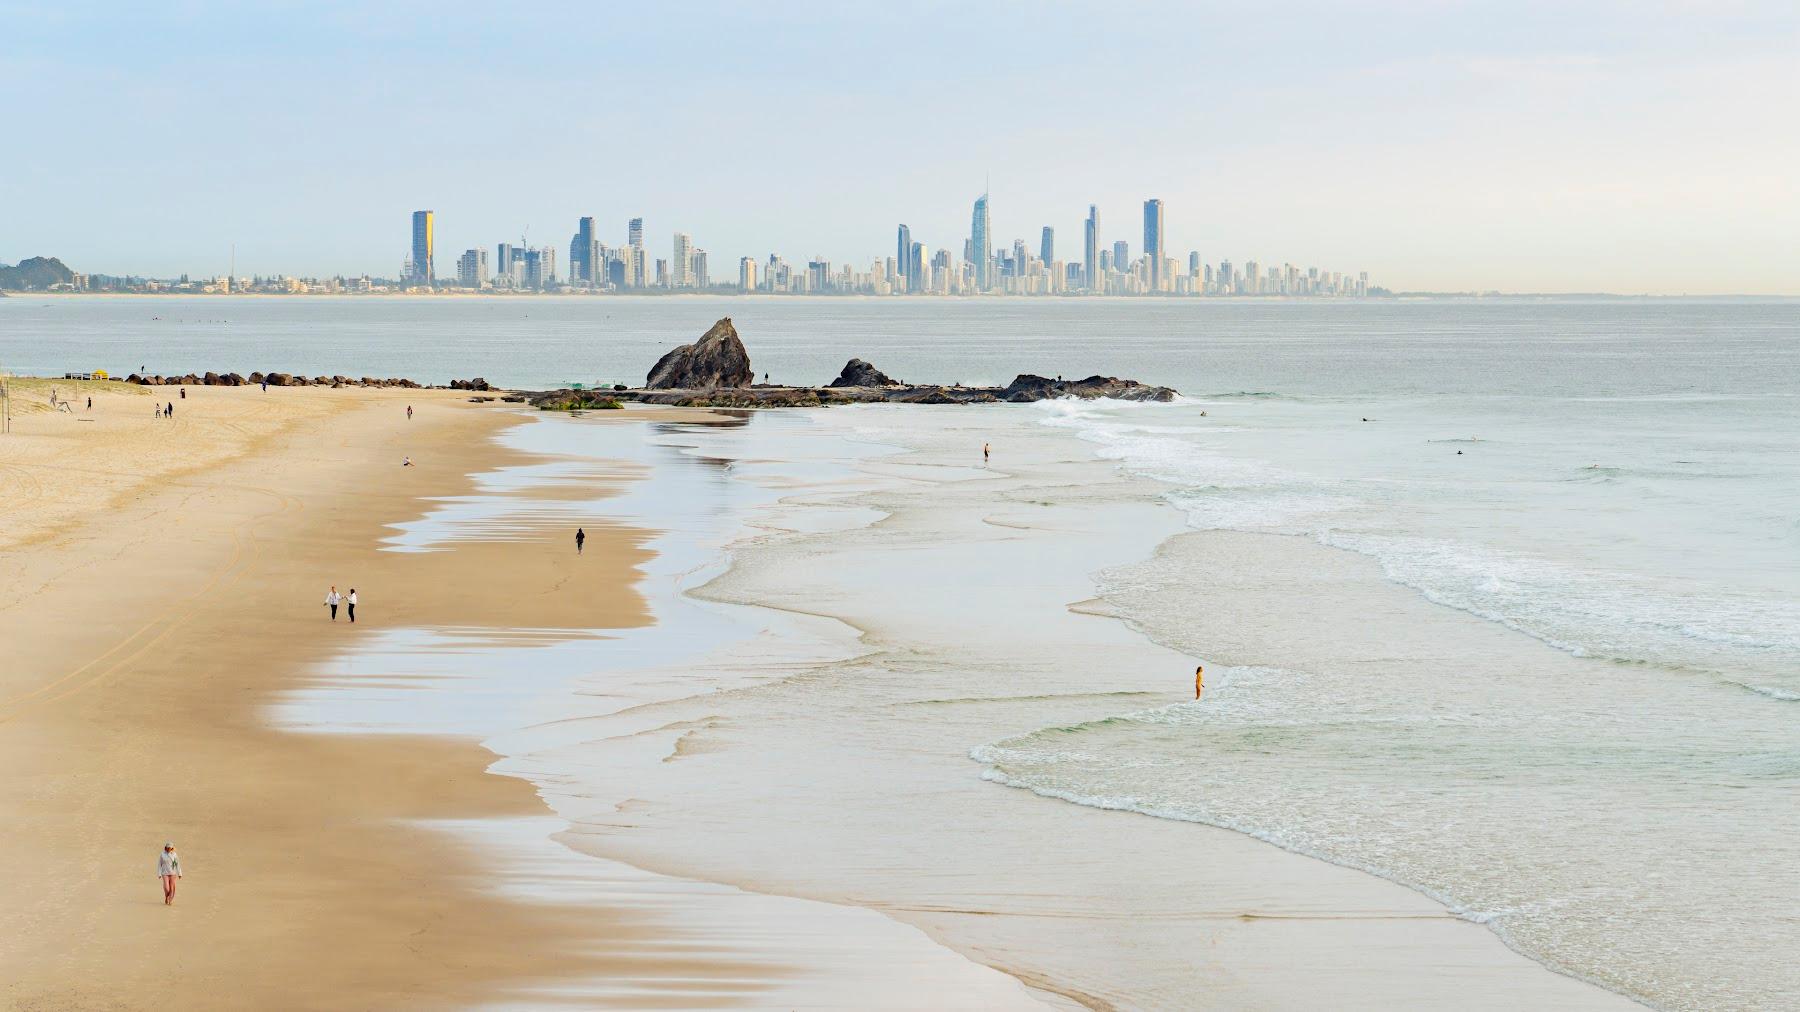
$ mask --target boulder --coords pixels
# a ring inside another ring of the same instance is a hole
[[[837,378],[827,385],[833,387],[883,387],[900,385],[898,381],[894,380],[869,363],[859,358],[852,358],[847,363]]]
[[[294,385],[294,378],[292,375],[283,373],[269,373],[264,375],[264,380],[269,386],[284,387]]]
[[[749,387],[753,378],[749,357],[729,317],[718,320],[695,344],[679,346],[663,356],[649,372],[644,386],[648,389],[708,389]]]
[[[220,375],[215,372],[207,371],[201,378],[201,383],[208,386],[215,385],[221,385],[222,379]]]

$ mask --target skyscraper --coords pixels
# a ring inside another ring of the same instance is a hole
[[[1113,243],[1112,269],[1124,273],[1128,273],[1130,268],[1130,262],[1128,242],[1120,240]]]
[[[569,271],[571,281],[579,283],[596,281],[591,258],[594,241],[594,217],[588,216],[579,218],[577,231],[571,240],[569,258]]]
[[[631,218],[628,223],[628,245],[639,249],[643,248],[643,218]]]
[[[926,250],[922,243],[911,242],[907,252],[905,274],[908,290],[912,292],[921,292],[927,289],[926,280],[928,276]]]
[[[1091,291],[1099,291],[1103,287],[1100,282],[1098,248],[1098,226],[1097,207],[1091,204],[1085,225],[1084,246],[1084,285]]]
[[[412,213],[412,249],[411,262],[413,266],[412,277],[407,280],[429,285],[435,278],[433,255],[434,241],[434,211],[423,210]]]
[[[896,253],[896,270],[899,275],[905,277],[910,277],[911,273],[909,266],[912,248],[912,242],[909,225],[900,224],[897,230]]]
[[[976,290],[983,293],[991,288],[990,266],[993,254],[990,238],[989,196],[985,193],[974,202],[972,218],[970,250],[969,259],[972,265]]]
[[[1047,270],[1054,261],[1054,229],[1050,226],[1043,226],[1040,245],[1040,257]]]
[[[690,281],[689,274],[692,256],[692,241],[691,234],[676,232],[673,241],[673,254],[670,261],[670,286],[676,288],[688,287]]]
[[[1165,276],[1164,227],[1164,207],[1162,199],[1147,199],[1144,205],[1144,255],[1147,263],[1149,287],[1152,291],[1161,292],[1164,288]]]
[[[486,249],[467,249],[458,262],[458,282],[462,287],[474,289],[486,288],[488,280],[489,263]]]

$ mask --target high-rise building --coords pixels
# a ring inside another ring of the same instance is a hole
[[[476,289],[488,287],[489,263],[486,249],[468,249],[458,261],[458,282],[462,287]]]
[[[910,258],[913,245],[909,226],[905,224],[900,224],[897,229],[896,248],[896,270],[902,277],[911,277],[911,272],[909,268]]]
[[[1113,243],[1112,269],[1123,273],[1130,272],[1130,262],[1128,242],[1120,240]]]
[[[1084,286],[1092,291],[1099,291],[1102,287],[1100,281],[1098,247],[1098,226],[1097,207],[1091,204],[1085,225],[1084,244]]]
[[[1047,269],[1054,261],[1054,229],[1050,226],[1043,226],[1040,244],[1040,258]]]
[[[1144,255],[1149,272],[1148,281],[1150,289],[1157,292],[1164,291],[1166,270],[1164,244],[1166,235],[1164,227],[1164,205],[1161,199],[1148,199],[1144,205]]]
[[[689,275],[692,255],[692,239],[689,233],[676,232],[673,241],[673,253],[670,263],[671,274],[670,279],[670,287],[681,288],[687,287],[690,283]]]
[[[643,218],[631,218],[628,223],[628,245],[639,249],[643,248]]]
[[[920,242],[910,242],[907,253],[905,273],[907,290],[913,292],[922,292],[926,290],[929,273],[925,247]]]
[[[741,257],[739,264],[740,271],[739,276],[739,287],[741,291],[749,292],[756,290],[757,282],[757,261],[750,257]]]
[[[707,252],[701,248],[693,251],[691,259],[692,265],[689,276],[691,287],[703,289],[710,287],[710,278]]]
[[[435,278],[433,255],[434,245],[434,211],[422,210],[412,213],[412,272],[408,280],[429,285]]]
[[[973,267],[973,279],[977,292],[987,292],[992,286],[990,267],[993,255],[990,237],[989,198],[985,192],[973,205],[969,259]]]
[[[569,262],[570,281],[578,283],[593,283],[596,279],[591,258],[594,244],[594,218],[590,216],[579,217],[577,230],[570,243]]]

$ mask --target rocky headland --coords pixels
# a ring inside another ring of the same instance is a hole
[[[834,404],[867,403],[948,404],[1026,402],[1065,397],[1167,402],[1175,399],[1176,390],[1098,374],[1074,381],[1022,373],[1006,386],[971,387],[958,384],[922,384],[898,382],[862,358],[851,358],[838,377],[822,387],[755,384],[748,354],[730,318],[722,318],[694,343],[668,351],[651,369],[642,388],[616,388],[609,393],[566,390],[548,391],[529,396],[532,403],[546,410],[601,406],[606,399],[678,406],[742,408],[779,407],[812,407]]]

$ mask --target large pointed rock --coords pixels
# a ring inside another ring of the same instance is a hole
[[[837,388],[850,387],[884,387],[901,385],[869,363],[859,358],[851,358],[838,377],[828,385]]]
[[[729,317],[717,321],[695,344],[677,347],[662,357],[649,372],[645,385],[648,389],[713,389],[751,386],[753,377],[749,357]]]

